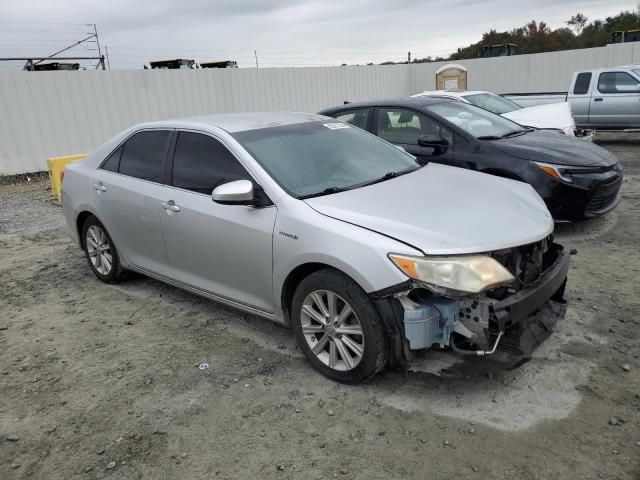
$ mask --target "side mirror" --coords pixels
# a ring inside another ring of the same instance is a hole
[[[429,147],[434,149],[434,155],[439,155],[444,153],[448,150],[449,142],[445,139],[438,135],[421,135],[418,139],[418,145],[425,147]]]
[[[237,180],[220,185],[215,188],[212,193],[212,200],[218,203],[226,205],[252,205],[254,202],[254,192],[253,183],[248,180]]]

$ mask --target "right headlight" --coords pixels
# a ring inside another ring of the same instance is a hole
[[[393,254],[389,254],[390,260],[402,271],[408,276],[425,284],[433,290],[440,293],[462,292],[467,293],[480,293],[495,287],[511,283],[515,278],[507,269],[494,259],[488,256],[480,255],[440,257],[421,257]]]
[[[557,180],[563,181],[568,183],[572,183],[572,180],[567,171],[566,173],[567,168],[560,165],[544,163],[543,162],[533,161],[532,163],[536,166],[543,172],[549,176]]]

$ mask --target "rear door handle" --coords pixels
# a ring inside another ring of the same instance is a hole
[[[603,98],[595,98],[594,101],[597,102],[602,102],[603,100]]]
[[[94,189],[97,191],[105,192],[106,191],[106,187],[101,183],[103,182],[99,182],[95,184],[94,185]]]
[[[162,202],[161,205],[165,210],[173,211],[174,212],[178,212],[180,211],[180,207],[176,205],[174,201],[172,200],[167,201],[169,202]]]

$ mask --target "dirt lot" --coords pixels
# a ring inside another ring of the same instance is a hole
[[[64,233],[61,209],[51,202],[46,180],[0,185],[0,478],[73,479],[77,478],[150,479],[268,478],[285,479],[353,478],[592,479],[640,479],[640,282],[640,143],[619,141],[605,145],[621,157],[627,171],[621,206],[606,218],[577,225],[559,225],[557,237],[580,252],[573,260],[568,291],[570,306],[558,332],[519,370],[491,375],[470,374],[442,377],[420,373],[386,372],[364,386],[349,387],[333,383],[315,372],[299,353],[287,330],[140,276],[117,286],[101,284],[91,273],[80,250],[74,248]],[[210,364],[206,371],[196,368],[201,361]]]

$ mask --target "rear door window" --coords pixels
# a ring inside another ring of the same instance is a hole
[[[343,111],[335,115],[335,118],[346,123],[348,123],[361,129],[366,130],[367,122],[369,114],[371,109],[366,108],[364,109],[358,109],[347,111]]]
[[[637,92],[637,87],[640,82],[626,72],[605,72],[600,74],[598,81],[598,89],[600,93],[611,94],[618,94],[633,93]]]
[[[575,82],[573,94],[578,95],[583,95],[589,93],[589,87],[591,80],[592,76],[592,72],[584,72],[578,74]]]
[[[443,137],[452,144],[454,139],[453,132],[428,116],[404,109],[379,109],[378,113],[377,132],[378,136],[392,143],[410,145],[418,145],[418,138],[422,135],[435,135]]]
[[[121,174],[145,180],[159,183],[163,183],[163,171],[171,132],[167,130],[150,130],[137,133],[124,143],[120,159],[119,168],[118,170]]]
[[[178,138],[173,161],[172,182],[173,186],[199,193],[210,195],[216,186],[232,181],[245,179],[252,180],[250,175],[231,152],[219,141],[208,135],[190,132],[180,132]]]

